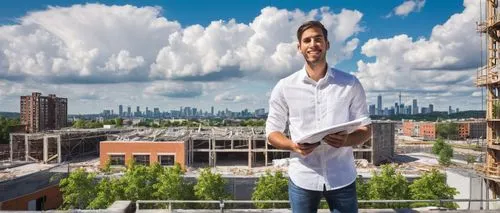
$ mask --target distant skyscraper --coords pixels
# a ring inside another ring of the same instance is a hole
[[[413,99],[413,104],[412,109],[413,107],[413,113],[411,114],[418,114],[418,112],[417,99]]]
[[[382,114],[382,96],[380,95],[378,95],[377,100],[377,114],[380,115]]]
[[[456,113],[460,112],[459,111],[459,108],[456,108],[455,114]]]
[[[429,113],[433,113],[433,104],[429,104],[429,108],[428,111]]]
[[[161,115],[159,108],[154,108],[154,117],[158,118],[159,116],[160,118],[160,113]]]
[[[453,113],[452,108],[453,107],[449,106],[448,114],[452,114]]]
[[[375,113],[376,109],[375,104],[371,104],[373,105],[369,105],[369,114],[372,115],[377,115]]]
[[[119,105],[119,116],[123,116],[123,105]]]
[[[128,117],[132,116],[131,107],[132,106],[128,106],[127,109],[127,116],[130,116]]]
[[[396,102],[394,106],[395,112],[393,112],[397,115],[400,114],[398,102],[397,104]]]
[[[211,116],[214,116],[214,106],[212,106],[211,109]]]

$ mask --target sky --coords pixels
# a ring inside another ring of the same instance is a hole
[[[376,104],[377,95],[382,95],[384,108],[393,106],[401,92],[402,102],[408,104],[417,98],[419,107],[433,104],[435,110],[446,111],[449,106],[463,110],[482,110],[483,90],[474,85],[477,69],[484,64],[485,37],[476,32],[476,23],[481,21],[481,1],[473,0],[432,1],[428,0],[395,0],[375,1],[348,0],[286,1],[282,0],[248,1],[213,0],[209,1],[156,1],[152,0],[122,1],[31,0],[27,1],[3,0],[0,12],[0,111],[19,112],[20,95],[29,95],[34,91],[68,98],[68,110],[70,114],[87,113],[98,113],[106,109],[118,111],[118,105],[153,109],[157,107],[164,112],[188,106],[207,111],[212,105],[217,110],[239,111],[246,108],[252,111],[258,108],[268,108],[269,95],[277,81],[303,68],[304,60],[297,50],[296,29],[307,20],[319,20],[326,26],[331,47],[327,53],[328,65],[357,76],[366,91],[368,104]]]

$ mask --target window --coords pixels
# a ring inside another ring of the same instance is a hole
[[[124,166],[125,164],[125,155],[110,155],[109,160],[110,158],[110,165],[115,166]]]
[[[149,166],[150,162],[150,156],[148,155],[134,155],[134,160],[137,165],[144,165]]]
[[[159,155],[158,158],[158,163],[163,166],[173,166],[175,163],[175,155]]]

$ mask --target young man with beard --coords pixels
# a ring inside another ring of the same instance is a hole
[[[319,21],[310,21],[301,25],[297,31],[298,49],[305,59],[305,64],[302,69],[279,81],[273,90],[269,102],[269,112],[266,124],[266,135],[269,143],[278,148],[291,151],[288,173],[289,177],[289,197],[292,211],[299,213],[317,212],[318,206],[321,198],[325,197],[331,212],[357,212],[357,201],[355,181],[356,173],[352,147],[366,142],[371,136],[371,129],[369,118],[351,134],[344,132],[327,135],[321,142],[313,143],[297,143],[293,141],[307,134],[324,128],[369,116],[367,108],[365,92],[358,79],[353,75],[328,67],[326,56],[327,51],[330,47],[326,28]],[[291,138],[287,138],[284,133],[288,121]]]

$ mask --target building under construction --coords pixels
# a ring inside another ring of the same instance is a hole
[[[500,62],[500,13],[497,0],[485,0],[485,20],[481,20],[477,28],[481,33],[486,35],[486,65],[478,71],[476,84],[477,86],[486,88],[486,111],[487,129],[486,136],[487,142],[485,163],[478,169],[485,179],[486,183],[490,188],[493,193],[493,198],[496,199],[500,194],[500,96],[500,77],[499,75],[500,63],[498,67],[496,62]]]
[[[136,146],[135,150],[138,150],[137,144],[131,144],[130,141],[136,141],[145,145],[146,147],[151,145],[145,141],[155,141],[162,143],[184,141],[184,153],[178,154],[178,146],[173,144],[171,149],[168,153],[176,154],[183,157],[183,159],[176,159],[177,162],[185,162],[186,166],[194,167],[221,166],[248,166],[248,168],[272,165],[274,160],[284,159],[290,157],[290,152],[286,150],[277,149],[268,143],[265,136],[265,129],[262,127],[228,127],[183,128],[179,128],[159,129],[145,129],[121,134],[110,137],[111,140],[116,142],[123,141],[119,151],[115,150],[109,154],[119,159],[128,159],[130,154],[130,149],[124,146]],[[381,163],[392,161],[394,154],[394,146],[395,124],[391,122],[374,122],[372,127],[373,135],[371,140],[360,146],[354,148],[354,154],[357,159],[364,159],[373,164],[378,165]],[[153,152],[147,153],[141,152],[136,154],[142,156],[149,155],[150,162],[157,161],[154,157],[158,154]],[[101,152],[101,158],[109,159],[109,155]],[[164,150],[164,147],[158,146],[158,150]],[[106,161],[101,159],[102,162]]]
[[[99,151],[99,142],[106,140],[109,135],[124,131],[131,131],[129,130],[115,130],[99,129],[97,130],[63,130],[47,131],[43,133],[10,133],[10,160],[13,161],[39,162],[50,163],[59,163],[79,157],[87,155],[98,155]]]
[[[169,142],[183,142],[182,155],[182,160],[177,159],[178,162],[184,162],[186,166],[195,167],[218,166],[242,166],[255,167],[272,165],[273,161],[289,157],[289,151],[277,149],[270,145],[265,138],[265,129],[261,127],[201,127],[197,128],[177,127],[164,129],[141,128],[131,129],[107,130],[56,131],[30,134],[15,133],[10,135],[11,160],[18,161],[30,161],[52,163],[59,163],[79,156],[99,153],[99,145],[101,141],[123,142],[120,149],[133,151],[127,154],[116,149],[110,149],[109,153],[100,153],[101,158],[111,159],[109,158],[123,159],[133,157],[127,155],[139,155],[146,158],[148,162],[154,162],[158,153],[146,153],[136,146],[142,144],[149,146],[152,144],[143,142],[156,142],[160,145]],[[354,154],[357,159],[365,159],[370,163],[377,165],[381,163],[391,161],[394,154],[394,139],[395,131],[393,122],[373,122],[373,136],[371,140],[360,146],[354,148]],[[179,152],[177,146],[173,146],[172,151],[162,151],[162,155]],[[131,143],[136,140],[137,144]]]

